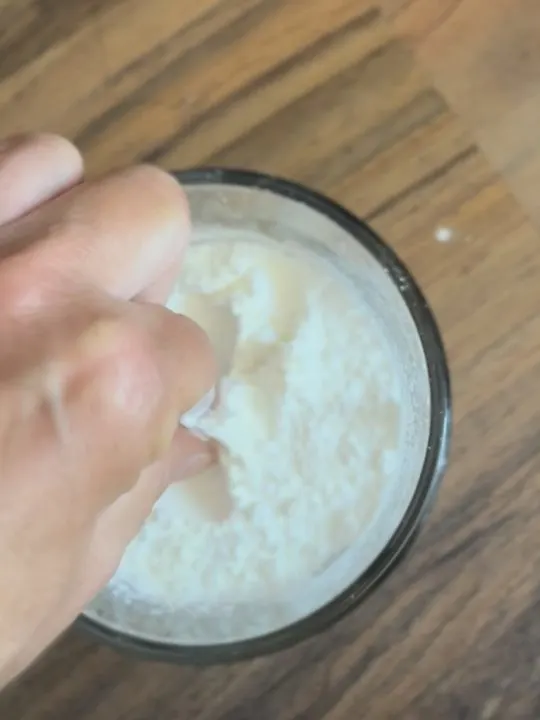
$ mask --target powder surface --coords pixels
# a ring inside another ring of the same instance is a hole
[[[169,307],[190,316],[206,329],[217,351],[223,375],[219,388],[220,403],[200,423],[201,430],[221,443],[220,467],[209,472],[226,474],[233,509],[223,521],[215,522],[190,500],[189,486],[172,485],[157,503],[149,520],[129,547],[111,584],[113,592],[134,594],[156,604],[171,607],[207,602],[242,602],[278,598],[305,583],[360,536],[374,518],[383,493],[397,467],[401,451],[400,382],[396,363],[379,322],[356,288],[324,258],[299,247],[260,242],[240,236],[234,241],[201,241],[191,247]]]

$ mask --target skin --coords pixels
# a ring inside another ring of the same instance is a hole
[[[0,144],[0,686],[5,685],[40,654],[53,639],[66,628],[114,572],[125,549],[168,484],[199,472],[212,461],[209,445],[178,427],[178,418],[215,384],[216,365],[207,337],[194,323],[161,307],[179,271],[190,233],[186,198],[175,180],[153,167],[135,167],[93,182],[84,182],[82,156],[68,141],[52,135],[15,137]]]

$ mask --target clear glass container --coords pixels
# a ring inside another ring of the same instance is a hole
[[[168,611],[136,601],[121,603],[107,588],[92,602],[77,623],[117,648],[159,660],[198,663],[233,661],[279,650],[319,632],[358,606],[399,561],[410,546],[429,507],[447,463],[451,422],[451,400],[449,374],[443,346],[433,315],[410,273],[386,244],[366,224],[326,197],[292,182],[247,171],[216,169],[198,169],[174,174],[187,191],[195,234],[212,230],[255,231],[274,240],[297,243],[326,258],[353,282],[379,321],[393,350],[399,357],[405,391],[403,405],[406,451],[393,491],[378,510],[377,526],[328,563],[318,574],[285,597],[266,602],[219,605],[210,601],[203,606]]]

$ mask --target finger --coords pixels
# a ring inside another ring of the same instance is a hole
[[[133,486],[141,470],[165,455],[176,432],[180,416],[192,407],[216,382],[216,361],[207,336],[195,323],[160,306],[125,302],[121,319],[109,318],[93,324],[81,337],[65,365],[78,368],[65,383],[64,404],[66,408],[64,424],[68,431],[62,462],[77,466],[78,482],[86,484],[86,494],[82,493],[88,513],[99,511]]]
[[[120,172],[93,183],[85,183],[35,211],[15,225],[3,231],[5,251],[12,253],[27,248],[54,277],[78,286],[91,286],[123,299],[131,299],[143,292],[181,261],[189,239],[189,217],[185,195],[176,181],[165,172],[149,166],[140,166]]]
[[[37,135],[16,136],[0,143],[0,225],[14,220],[79,182],[83,173],[83,162],[79,151],[67,140],[58,136],[47,134],[35,134]]]
[[[49,480],[37,489],[54,535],[55,522],[80,528],[135,484],[141,471],[166,454],[181,419],[216,383],[216,362],[208,337],[195,323],[160,306],[97,298],[95,307],[88,308],[88,321],[82,327],[76,324],[67,338],[58,337],[37,352],[43,359],[33,372],[13,386],[16,405],[25,421],[11,424],[9,440],[2,453],[2,470],[6,477],[45,477]],[[12,492],[23,491],[26,485],[13,483]],[[31,454],[24,452],[25,446],[34,448]]]
[[[160,375],[162,392],[165,403],[170,407],[166,412],[172,415],[170,433],[167,437],[169,442],[175,432],[180,417],[193,407],[214,388],[217,378],[217,360],[209,338],[202,328],[189,318],[158,305],[147,303],[126,303],[132,323],[147,342],[142,341],[141,352],[146,348],[151,355]]]
[[[216,460],[211,444],[195,438],[183,429],[179,429],[171,447],[165,458],[144,470],[134,488],[120,497],[109,507],[104,510],[96,523],[80,587],[83,594],[82,604],[87,603],[108,581],[116,570],[126,547],[136,535],[151,512],[157,500],[171,482],[183,480],[203,472]]]

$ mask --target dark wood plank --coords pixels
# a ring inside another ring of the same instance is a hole
[[[540,261],[537,232],[516,200],[406,46],[382,19],[377,4],[355,0],[314,0],[309,6],[284,0],[118,1],[87,8],[89,21],[79,24],[80,8],[61,22],[62,3],[49,4],[49,19],[59,30],[32,30],[41,2],[3,0],[3,12],[11,12],[16,35],[0,36],[0,56],[15,38],[38,33],[33,56],[23,44],[0,86],[0,132],[49,126],[80,141],[92,173],[146,157],[168,168],[211,162],[251,167],[294,177],[326,192],[369,219],[414,270],[440,319],[454,376],[456,426],[452,465],[435,509],[411,556],[362,608],[331,631],[281,655],[236,666],[201,669],[156,665],[125,658],[72,631],[0,699],[0,717],[16,720],[253,720],[351,720],[355,718],[429,720],[534,718],[540,716],[539,661],[540,547],[537,528],[540,509],[540,410],[536,391],[540,384]],[[440,227],[451,230],[450,242],[437,242]]]

